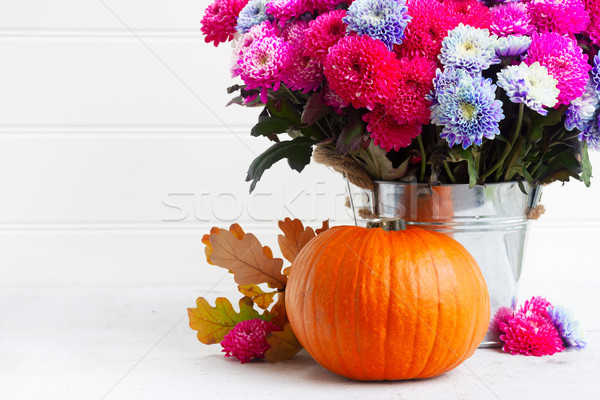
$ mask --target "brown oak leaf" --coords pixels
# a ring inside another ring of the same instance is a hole
[[[290,359],[302,349],[302,346],[296,337],[289,323],[287,323],[282,331],[274,331],[268,334],[266,340],[271,346],[265,354],[265,358],[271,362],[277,362]]]
[[[205,298],[198,298],[196,302],[196,308],[188,308],[189,324],[191,329],[198,331],[197,336],[200,341],[205,344],[211,344],[220,343],[225,335],[238,323],[247,320],[258,318],[262,319],[258,312],[253,308],[253,302],[249,297],[245,297],[239,300],[240,311],[236,312],[227,298],[216,298],[215,307],[211,306]]]
[[[288,261],[293,262],[300,251],[310,240],[316,236],[314,230],[310,227],[305,228],[299,219],[290,220],[292,219],[287,218],[283,221],[279,221],[279,226],[284,235],[278,235],[278,241],[282,254]]]
[[[239,291],[246,296],[252,299],[254,303],[261,309],[265,310],[274,302],[274,298],[277,293],[276,291],[270,292],[264,292],[259,286],[255,285],[239,285],[238,288]]]
[[[287,317],[285,305],[285,292],[279,292],[277,301],[269,312],[269,316],[271,317],[270,323],[271,322],[283,329],[283,328],[289,321]]]
[[[317,235],[318,235],[324,232],[329,229],[329,220],[324,220],[322,224],[322,227],[318,229],[315,231]]]
[[[209,263],[230,270],[234,275],[235,282],[241,285],[255,285],[267,282],[271,288],[283,289],[287,282],[287,278],[281,271],[283,264],[283,259],[274,258],[270,248],[262,246],[256,237],[252,234],[244,234],[239,225],[234,224],[230,230],[211,231],[209,238],[210,248]]]

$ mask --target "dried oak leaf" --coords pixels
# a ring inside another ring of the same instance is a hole
[[[239,300],[240,311],[236,312],[227,298],[216,298],[215,307],[211,306],[205,298],[198,298],[196,302],[196,308],[188,308],[189,324],[191,329],[198,331],[197,336],[200,341],[205,344],[211,344],[220,343],[225,335],[238,323],[247,320],[258,318],[264,319],[253,307],[253,302],[249,297],[245,297]]]
[[[317,235],[318,235],[324,232],[330,228],[329,225],[329,220],[324,220],[322,224],[322,227],[318,229],[315,231]]]
[[[211,260],[211,256],[213,252],[213,247],[209,240],[212,235],[217,235],[223,230],[217,227],[213,227],[209,234],[204,235],[202,239],[202,243],[206,245],[205,251],[206,259],[209,264],[214,265]],[[242,239],[245,233],[239,224],[232,224],[230,227],[229,232],[239,239]]]
[[[283,256],[292,263],[302,248],[312,239],[316,236],[314,230],[310,227],[305,228],[299,219],[290,220],[292,219],[287,218],[283,221],[279,221],[279,226],[284,235],[278,235],[278,242]]]
[[[247,297],[251,298],[256,305],[263,310],[268,308],[273,302],[274,298],[277,293],[276,291],[270,292],[264,292],[259,286],[255,285],[239,285],[238,290]]]
[[[293,331],[290,324],[288,322],[282,331],[274,331],[268,334],[266,339],[270,346],[270,347],[265,354],[265,358],[271,362],[277,362],[290,359],[302,349],[302,345],[300,344]]]
[[[289,321],[287,317],[285,305],[285,292],[279,292],[277,301],[269,312],[270,321],[278,326],[283,329],[284,327]]]
[[[288,279],[281,271],[283,260],[278,258],[274,258],[270,248],[262,246],[256,237],[252,234],[244,234],[239,225],[234,224],[230,230],[213,230],[208,238],[210,245],[210,253],[207,245],[207,259],[212,264],[230,270],[234,275],[235,282],[241,285],[255,285],[267,282],[271,288],[283,289]]]

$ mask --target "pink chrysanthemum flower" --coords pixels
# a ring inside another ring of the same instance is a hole
[[[479,1],[477,0],[444,0],[443,4],[448,14],[454,17],[454,22],[455,26],[461,23],[477,28],[485,29],[489,29],[492,21],[491,14],[489,8]]]
[[[505,343],[503,347],[504,351],[514,355],[518,354],[538,356],[551,355],[564,350],[564,346],[557,329],[550,320],[538,314],[534,313],[529,315],[521,313],[517,313],[512,317],[508,317],[508,323],[499,322],[499,327],[504,333],[500,337]]]
[[[258,319],[249,320],[238,323],[224,338],[221,343],[225,357],[235,357],[243,364],[255,359],[263,359],[265,353],[270,347],[266,340],[266,336],[273,331],[279,331],[280,329],[277,325],[257,318]]]
[[[233,78],[239,75],[239,61],[245,52],[252,44],[256,40],[266,37],[275,37],[279,35],[279,30],[276,25],[268,21],[264,21],[263,23],[253,26],[247,33],[242,35],[240,39],[237,43],[233,52],[232,67],[231,69]]]
[[[245,51],[238,62],[240,76],[249,89],[261,89],[260,96],[262,102],[265,103],[268,101],[267,89],[272,88],[275,92],[279,89],[281,82],[281,77],[288,62],[290,44],[286,42],[281,38],[268,36],[253,41],[249,48]]]
[[[533,314],[537,314],[545,318],[549,318],[547,309],[553,305],[545,298],[540,296],[536,296],[529,300],[525,301],[519,309],[517,313],[529,315]]]
[[[418,56],[422,56],[435,61],[440,53],[443,40],[456,25],[454,16],[448,14],[443,5],[437,0],[408,0],[408,7],[409,9],[408,14],[413,18],[404,31],[405,37],[401,46],[395,46],[395,50],[402,56],[413,57]]]
[[[400,62],[399,85],[395,95],[389,101],[385,103],[386,112],[394,117],[399,124],[428,124],[431,112],[429,108],[432,102],[425,98],[433,89],[433,81],[436,75],[436,63],[423,57],[416,57],[411,59],[407,58],[402,58]]]
[[[593,43],[600,46],[600,0],[585,0],[585,7],[590,17],[590,22],[587,29],[586,33]]]
[[[304,51],[304,44],[301,39],[291,43],[291,47],[289,52],[288,63],[282,77],[282,81],[290,90],[299,90],[305,93],[317,90],[324,79],[323,69],[321,64],[318,59],[312,58],[306,55]]]
[[[557,87],[560,91],[558,98],[558,104],[568,104],[573,100],[580,97],[584,92],[589,76],[589,72],[592,68],[588,63],[588,56],[583,53],[576,40],[556,33],[544,33],[540,34],[534,33],[532,36],[532,43],[530,47],[525,62],[530,65],[537,61],[543,66],[547,67],[549,74],[559,81]]]
[[[323,100],[324,104],[332,107],[337,114],[343,114],[343,108],[350,106],[350,103],[341,98],[335,91],[330,88],[328,84],[324,85]]]
[[[559,1],[553,0],[532,0],[527,4],[532,23],[537,27],[539,32],[555,32],[561,34],[577,34],[585,31],[590,21],[588,13],[585,9],[584,3],[580,0],[563,0]]]
[[[222,42],[231,41],[236,33],[237,18],[240,12],[248,2],[248,0],[216,0],[208,6],[201,21],[201,31],[205,36],[205,43],[213,42],[216,47]]]
[[[306,38],[305,42],[306,54],[311,57],[317,58],[323,62],[328,53],[329,49],[334,45],[342,38],[346,36],[346,30],[347,26],[342,20],[346,14],[346,10],[336,10],[319,16],[310,22],[309,27],[305,32]]]
[[[386,114],[384,106],[378,105],[371,111],[363,115],[363,120],[368,123],[367,130],[376,145],[388,151],[394,150],[398,151],[401,148],[407,147],[411,144],[412,140],[420,135],[422,130],[422,125],[412,124],[399,124],[391,114]]]
[[[312,0],[270,0],[266,5],[266,10],[267,14],[273,15],[280,23],[284,23],[291,18],[295,18],[308,11],[314,11]]]
[[[490,323],[489,329],[493,333],[499,338],[500,335],[504,333],[500,327],[500,323],[508,324],[509,318],[514,316],[514,312],[512,308],[506,307],[500,307],[495,314]]]
[[[346,101],[350,102],[355,108],[365,107],[371,109],[378,103],[382,103],[395,94],[398,84],[398,78],[400,70],[399,62],[396,58],[394,53],[389,51],[384,43],[365,35],[361,36],[355,35],[344,37],[334,46],[330,49],[324,63],[324,72],[331,88]]]
[[[512,2],[508,3],[500,4],[490,9],[492,17],[492,22],[490,26],[491,33],[500,36],[505,36],[514,35],[518,36],[529,35],[533,32],[535,28],[531,23],[531,17],[530,17],[525,3]]]
[[[309,23],[305,21],[299,20],[295,20],[291,21],[288,21],[282,26],[280,35],[285,41],[292,42],[303,41],[305,38],[305,30],[309,28]]]

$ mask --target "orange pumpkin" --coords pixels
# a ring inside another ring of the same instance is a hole
[[[348,378],[359,380],[394,380],[432,377],[453,369],[472,355],[488,330],[490,309],[488,293],[481,271],[473,258],[458,242],[443,234],[418,228],[396,231],[386,231],[380,228],[371,229],[351,226],[339,226],[324,232],[306,245],[294,261],[286,290],[286,309],[292,327],[300,342],[316,361],[331,371]]]

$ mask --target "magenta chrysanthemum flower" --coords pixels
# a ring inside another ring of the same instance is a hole
[[[430,93],[433,88],[433,81],[436,75],[436,63],[423,57],[416,57],[412,59],[402,58],[400,61],[399,85],[395,95],[389,101],[385,103],[386,113],[392,115],[399,124],[425,124],[429,123],[431,101],[427,100],[426,96]]]
[[[232,76],[235,77],[239,75],[239,61],[245,52],[252,44],[256,40],[266,37],[275,37],[279,35],[279,30],[276,25],[268,21],[264,21],[264,22],[251,28],[247,33],[241,36],[241,39],[237,43],[233,52],[232,72]]]
[[[529,35],[533,32],[535,28],[531,23],[531,17],[529,16],[526,4],[515,2],[511,2],[498,5],[490,9],[492,17],[492,22],[490,28],[491,33],[500,36],[504,36],[515,35],[520,36],[525,35]]]
[[[263,359],[265,353],[270,347],[266,340],[266,336],[271,332],[281,330],[277,325],[257,318],[258,319],[249,320],[238,323],[224,338],[221,343],[225,357],[235,357],[243,364],[255,359]]]
[[[260,97],[263,103],[268,102],[267,89],[271,88],[275,91],[279,89],[281,82],[281,77],[288,62],[290,44],[278,37],[264,37],[254,41],[241,57],[238,62],[240,76],[249,89],[261,89]]]
[[[325,13],[329,11],[334,10],[342,3],[344,3],[344,0],[308,0],[311,1],[314,7],[320,14]]]
[[[409,9],[408,14],[413,18],[404,31],[405,37],[401,46],[395,46],[395,50],[402,56],[413,57],[418,56],[422,56],[432,60],[436,60],[440,52],[443,40],[448,34],[449,30],[453,29],[457,24],[453,15],[449,15],[443,4],[436,0],[409,0],[407,3]]]
[[[564,350],[565,348],[557,329],[549,319],[535,313],[529,315],[521,313],[517,313],[512,317],[508,317],[508,323],[499,322],[499,327],[504,333],[499,338],[506,343],[502,346],[504,351],[514,355],[519,354],[537,356],[551,355]]]
[[[299,90],[307,93],[318,89],[324,79],[323,69],[321,64],[318,59],[312,58],[306,55],[304,51],[304,44],[301,39],[291,43],[288,59],[288,63],[282,77],[283,82],[290,90]]]
[[[324,88],[323,97],[323,101],[325,105],[332,107],[337,114],[343,114],[343,108],[350,106],[350,103],[341,98],[337,93],[330,88],[327,83]]]
[[[328,54],[329,48],[336,44],[340,39],[346,36],[347,25],[342,21],[346,14],[346,10],[337,10],[318,16],[315,20],[311,21],[308,28],[305,33],[306,40],[305,41],[306,54],[311,57],[324,61],[326,55]]]
[[[308,11],[312,11],[314,8],[311,0],[270,0],[266,6],[266,12],[278,19],[280,23],[284,23],[288,20],[299,16]]]
[[[422,130],[422,125],[412,124],[399,124],[391,114],[387,114],[383,106],[378,105],[371,111],[363,116],[363,120],[368,123],[367,130],[376,145],[388,151],[394,150],[398,151],[401,148],[407,147],[411,144],[412,140],[420,135]]]
[[[543,66],[547,67],[549,74],[559,81],[557,87],[560,91],[558,98],[558,104],[568,104],[573,100],[581,96],[584,92],[589,76],[589,72],[592,68],[588,63],[588,56],[583,53],[576,40],[556,33],[544,33],[540,34],[534,33],[532,37],[532,42],[525,60],[528,65],[530,65],[537,61]]]
[[[371,38],[365,35],[361,36],[354,35],[344,37],[334,46],[330,49],[324,63],[324,72],[331,88],[346,101],[350,102],[355,108],[365,107],[371,109],[378,103],[382,103],[395,94],[398,84],[398,78],[400,70],[399,62],[396,58],[394,53],[389,51],[383,42]]]
[[[309,23],[305,21],[301,20],[292,20],[285,23],[281,29],[280,35],[285,41],[290,42],[296,42],[305,39],[305,30],[309,28]]]
[[[201,21],[201,31],[205,36],[205,43],[213,42],[216,47],[222,42],[226,42],[232,40],[236,32],[237,18],[240,12],[247,4],[249,0],[216,0],[208,6]]]
[[[588,13],[582,0],[563,0],[559,1],[553,0],[533,0],[528,3],[528,10],[532,23],[537,27],[539,32],[555,32],[561,34],[576,34],[585,31],[590,21]]]
[[[485,29],[489,29],[492,21],[491,14],[489,8],[477,0],[444,0],[443,4],[446,10],[446,12],[454,18],[454,27],[461,23],[465,25],[469,25],[475,28]]]
[[[590,22],[588,26],[587,33],[588,37],[593,41],[593,43],[600,46],[600,0],[585,0],[585,7],[590,17]]]

